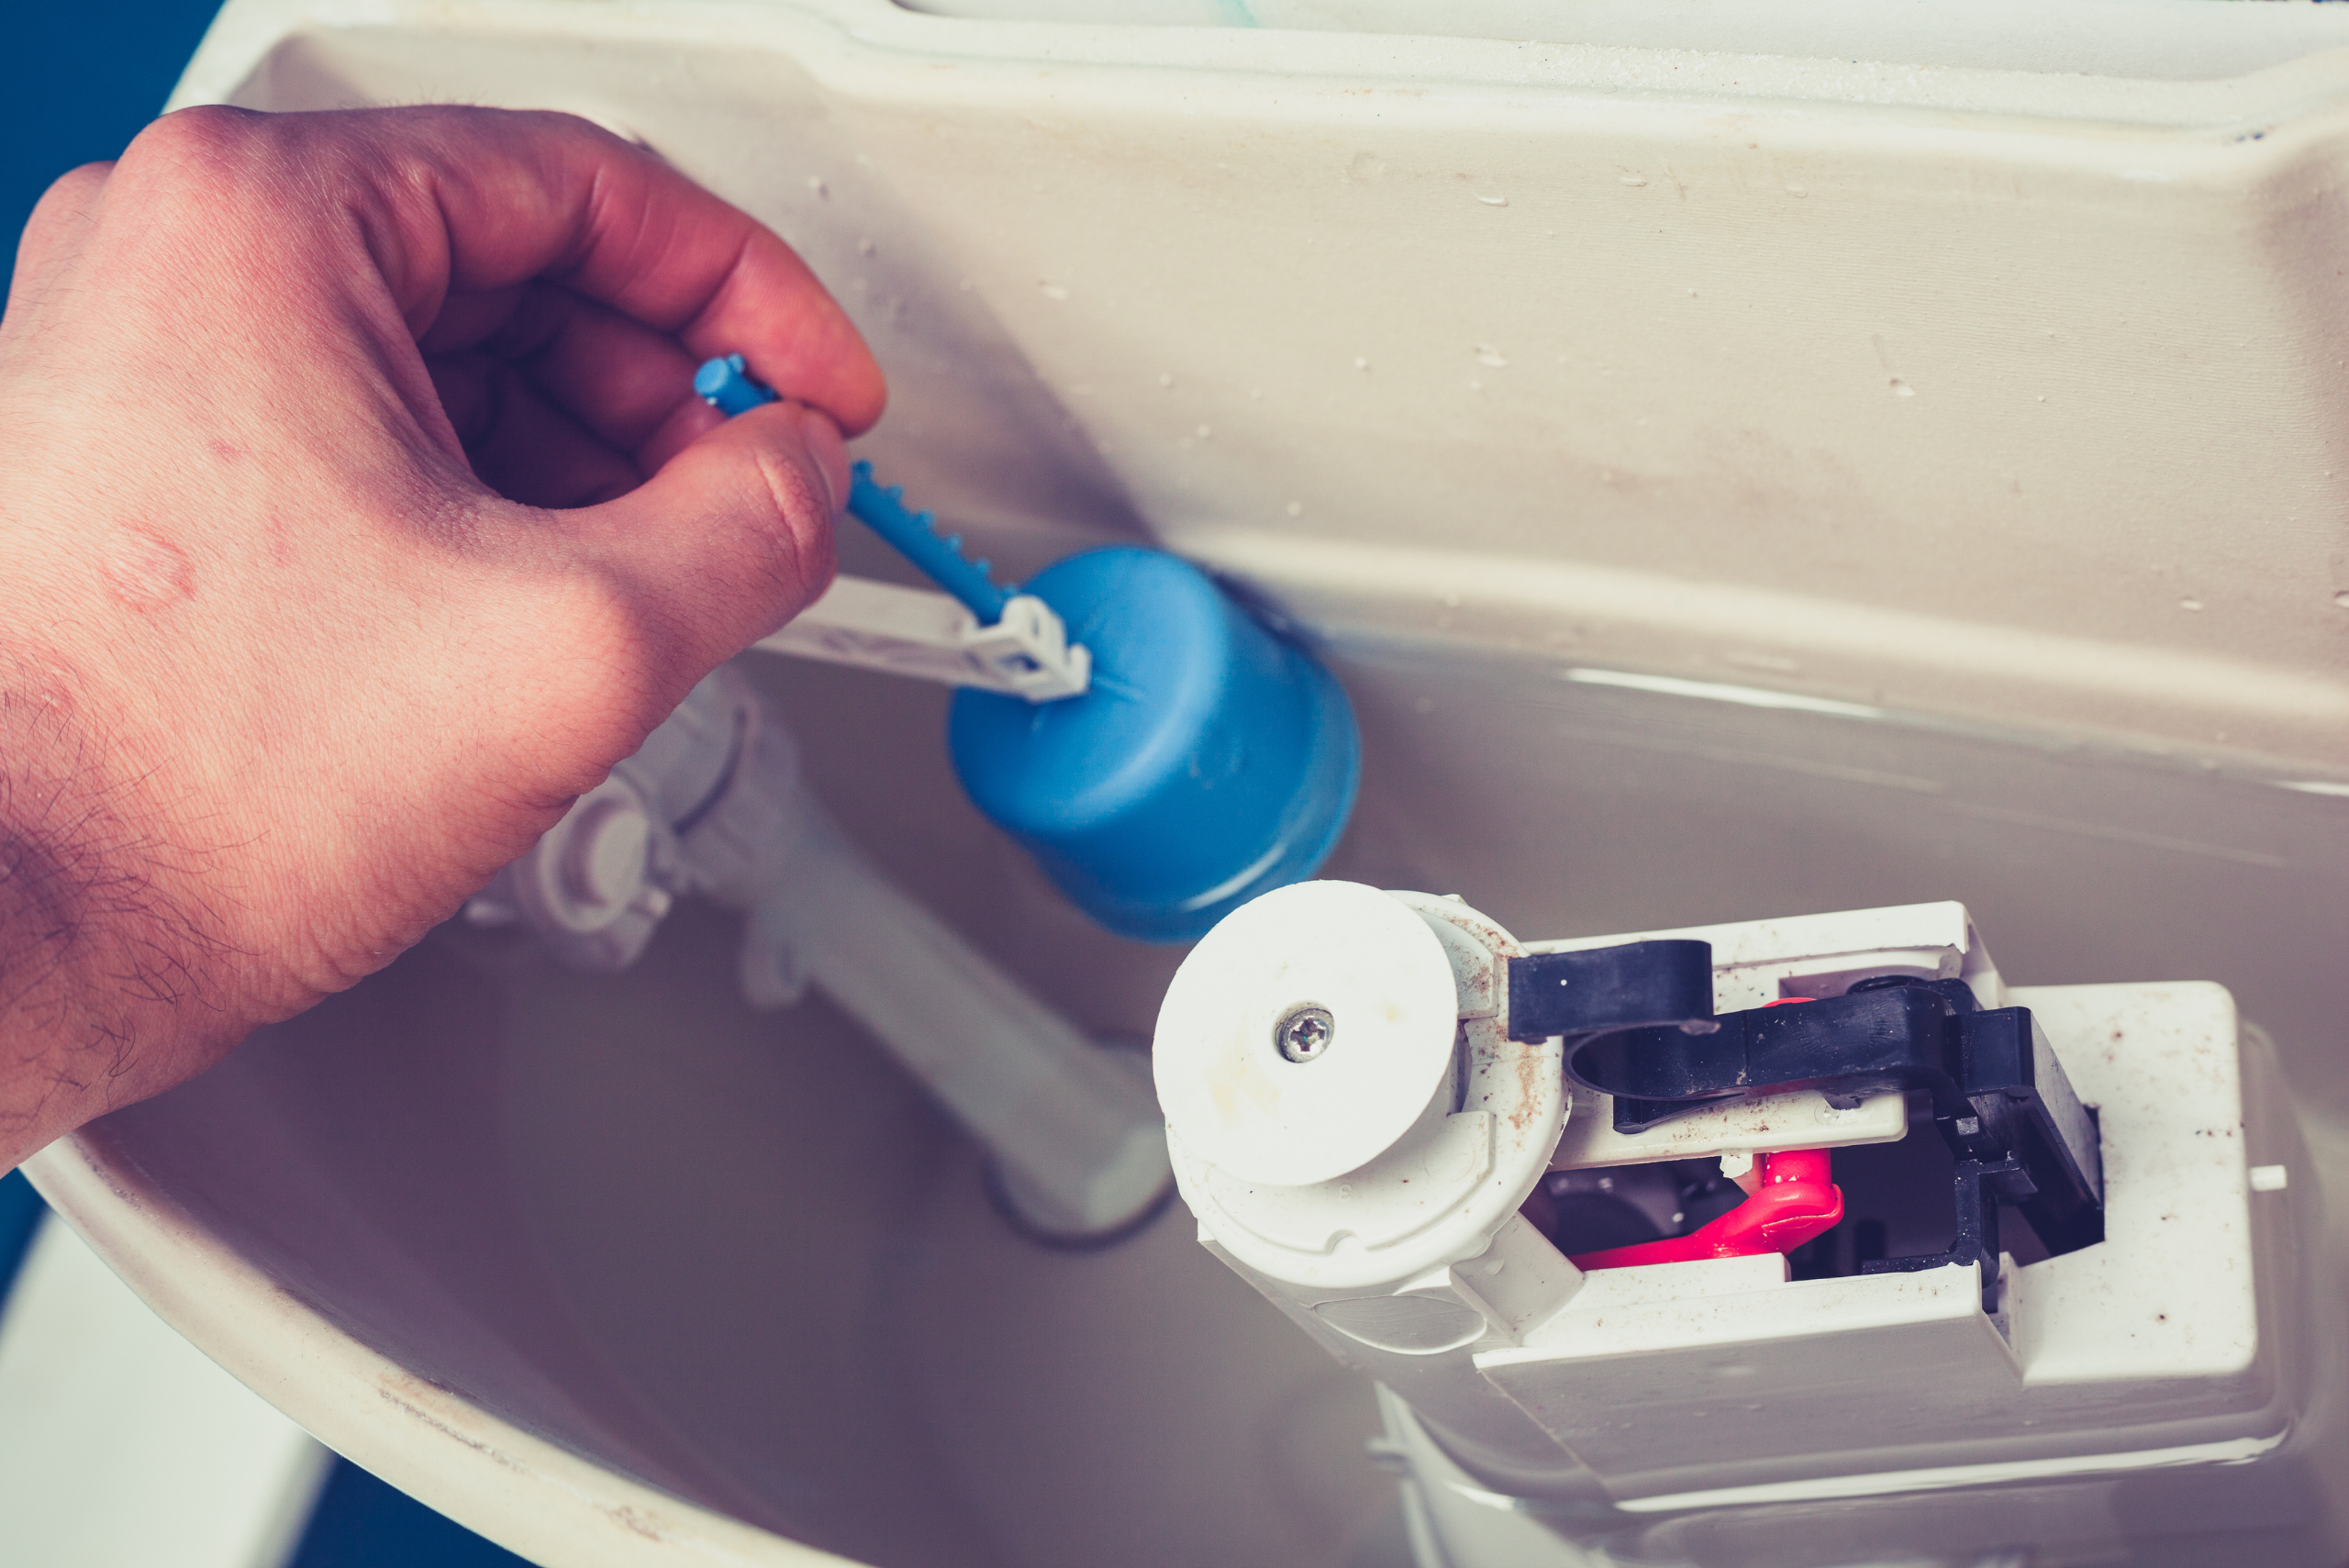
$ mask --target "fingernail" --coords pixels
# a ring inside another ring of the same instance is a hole
[[[841,516],[850,484],[850,467],[842,436],[831,419],[818,409],[802,405],[797,411],[803,439],[827,491],[833,518]]]

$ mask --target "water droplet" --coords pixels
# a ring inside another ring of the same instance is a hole
[[[1455,609],[1461,606],[1462,601],[1461,595],[1457,594],[1447,594],[1442,596],[1442,601],[1445,607]]]
[[[1798,198],[1807,197],[1809,193],[1806,187],[1792,185],[1785,187],[1786,193],[1790,196]]]
[[[1482,381],[1472,377],[1467,384],[1467,388],[1473,392],[1481,392],[1483,388]]]
[[[1163,388],[1171,388],[1174,384],[1174,378],[1172,373],[1161,373],[1158,378],[1158,384]]]
[[[1475,346],[1474,351],[1476,358],[1483,364],[1496,368],[1506,366],[1508,361],[1499,351],[1493,348],[1481,344]]]
[[[1370,362],[1366,358],[1358,356],[1353,361],[1353,366],[1357,371],[1366,373],[1371,369]]]
[[[858,250],[860,254],[869,258],[876,255],[877,250],[876,242],[868,237],[859,239]]]
[[[808,190],[819,200],[829,199],[829,188],[825,180],[819,176],[810,175],[806,182]]]
[[[1634,172],[1627,172],[1618,175],[1620,183],[1631,187],[1644,187],[1649,182],[1643,174]]]
[[[1431,697],[1421,696],[1414,699],[1413,707],[1416,712],[1423,715],[1433,712],[1435,704]]]
[[[1892,394],[1897,396],[1907,397],[1915,395],[1914,389],[1898,377],[1891,379],[1889,384]]]
[[[1197,439],[1203,440],[1209,439],[1212,433],[1210,427],[1204,424],[1197,426],[1195,432]]]
[[[1056,301],[1065,301],[1069,296],[1070,292],[1065,285],[1046,280],[1039,280],[1039,290],[1048,298]]]
[[[2332,596],[2332,602],[2337,608],[2349,609],[2349,590],[2343,590],[2335,593]]]
[[[1301,517],[1305,509],[1302,502],[1292,500],[1286,504],[1286,511],[1287,515],[1292,517]],[[2344,598],[2349,598],[2349,595],[2343,595]]]
[[[1262,400],[1264,394],[1261,388],[1251,388],[1249,395],[1252,400]]]
[[[1507,195],[1479,194],[1476,198],[1482,204],[1497,207],[1505,207],[1509,204]]]
[[[1344,178],[1353,183],[1371,183],[1383,179],[1386,167],[1383,160],[1369,151],[1361,151],[1354,155],[1345,171]]]
[[[2179,601],[2179,607],[2184,610],[2190,611],[2200,611],[2205,607],[2202,602],[2197,598],[2190,596],[2184,596]]]

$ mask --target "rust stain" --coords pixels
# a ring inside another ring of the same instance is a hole
[[[663,1542],[671,1540],[671,1536],[631,1505],[607,1507],[603,1511],[616,1522],[640,1537],[658,1542]]]
[[[449,1439],[518,1473],[529,1473],[527,1466],[486,1442],[453,1426],[387,1386],[379,1387],[379,1396],[393,1407]]]
[[[1541,1087],[1541,1073],[1536,1050],[1529,1047],[1519,1050],[1516,1063],[1520,1090],[1517,1106],[1508,1116],[1512,1128],[1520,1134],[1527,1130]]]

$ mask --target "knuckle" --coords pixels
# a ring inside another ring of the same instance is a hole
[[[105,185],[113,166],[110,162],[94,162],[82,165],[60,176],[50,183],[42,195],[39,206],[46,206],[54,202],[76,207],[86,206]]]
[[[215,105],[178,110],[153,122],[133,139],[118,161],[117,172],[137,209],[156,228],[174,232],[215,227],[232,216],[283,197],[283,182],[271,178],[267,167],[273,144],[284,134],[267,122],[275,117]]]
[[[126,150],[123,161],[165,160],[176,165],[240,158],[249,152],[265,116],[225,106],[210,105],[183,108],[161,117],[139,132]]]
[[[834,567],[834,544],[829,503],[820,481],[807,461],[796,461],[773,447],[761,445],[755,451],[755,472],[763,489],[769,525],[762,530],[763,563],[777,590],[811,595],[829,582]]]
[[[38,247],[55,235],[67,232],[95,212],[113,165],[109,163],[88,163],[67,172],[52,182],[41,195],[26,224],[24,232],[27,243]]]

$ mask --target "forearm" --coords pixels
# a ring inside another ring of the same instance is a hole
[[[139,789],[111,768],[104,739],[83,732],[74,702],[51,672],[42,679],[19,658],[0,660],[0,1170],[11,1166],[57,1135],[184,1074],[225,1048],[234,1023],[208,991],[222,944],[158,877],[174,848],[152,838],[153,821],[130,798]]]

